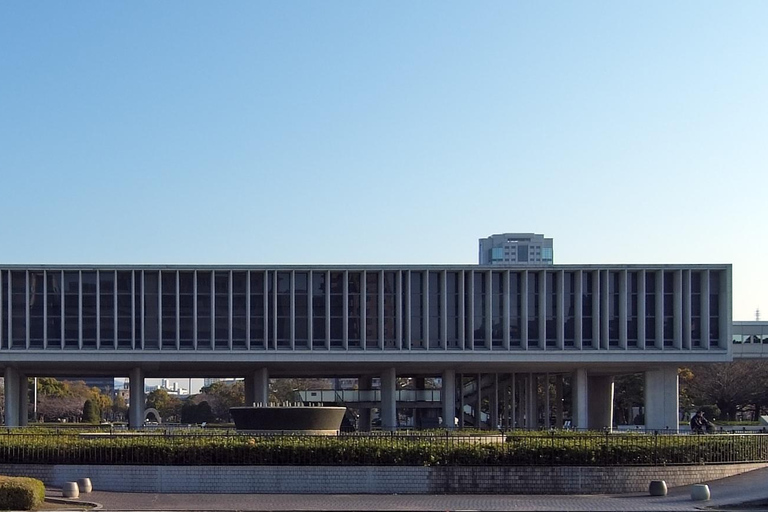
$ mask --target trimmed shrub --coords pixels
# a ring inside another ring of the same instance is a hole
[[[0,510],[30,510],[38,507],[43,503],[45,495],[45,490],[43,482],[36,479],[24,477],[14,477],[0,476]]]
[[[83,406],[83,423],[99,424],[100,420],[101,413],[97,404],[90,400],[86,400]]]
[[[0,463],[57,464],[258,465],[408,465],[412,466],[533,465],[586,465],[593,466],[727,463],[768,461],[768,435],[676,435],[618,434],[528,433],[492,437],[484,436],[357,435],[317,436],[228,434],[205,434],[193,430],[185,434],[153,433],[79,434],[71,431],[36,433],[15,430],[0,433]]]

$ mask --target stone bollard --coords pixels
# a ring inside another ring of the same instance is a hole
[[[77,481],[80,490],[84,493],[90,493],[92,490],[92,486],[90,478],[82,478]]]
[[[79,498],[79,488],[77,482],[64,482],[62,489],[62,496],[66,498]]]
[[[661,480],[657,480],[655,481],[651,481],[649,487],[649,494],[652,496],[666,496],[668,491],[665,481]]]
[[[706,501],[710,499],[710,491],[708,485],[704,484],[697,484],[692,486],[691,493],[691,499],[695,501]]]

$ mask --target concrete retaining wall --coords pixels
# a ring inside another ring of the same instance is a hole
[[[703,466],[625,467],[491,467],[345,466],[169,466],[65,465],[0,464],[0,474],[12,476],[27,476],[40,479],[48,486],[60,486],[65,482],[89,476],[95,490],[130,492],[168,493],[265,493],[324,494],[439,494],[448,493],[471,494],[607,494],[647,492],[650,480],[665,480],[670,487],[705,482],[767,467],[766,463]]]

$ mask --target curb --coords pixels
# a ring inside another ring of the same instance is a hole
[[[99,503],[86,501],[78,499],[71,499],[58,497],[46,496],[44,501],[49,503],[71,505],[81,505],[87,507],[91,510],[101,510],[103,507],[103,505]]]

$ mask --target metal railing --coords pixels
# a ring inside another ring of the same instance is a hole
[[[341,434],[333,436],[297,435],[259,435],[229,432],[220,433],[170,432],[140,433],[129,432],[81,433],[60,432],[40,433],[7,430],[0,433],[0,463],[58,464],[227,465],[396,465],[449,466],[582,465],[587,466],[713,464],[751,462],[768,462],[768,434],[691,435],[540,433],[500,433],[485,435],[379,433]]]

